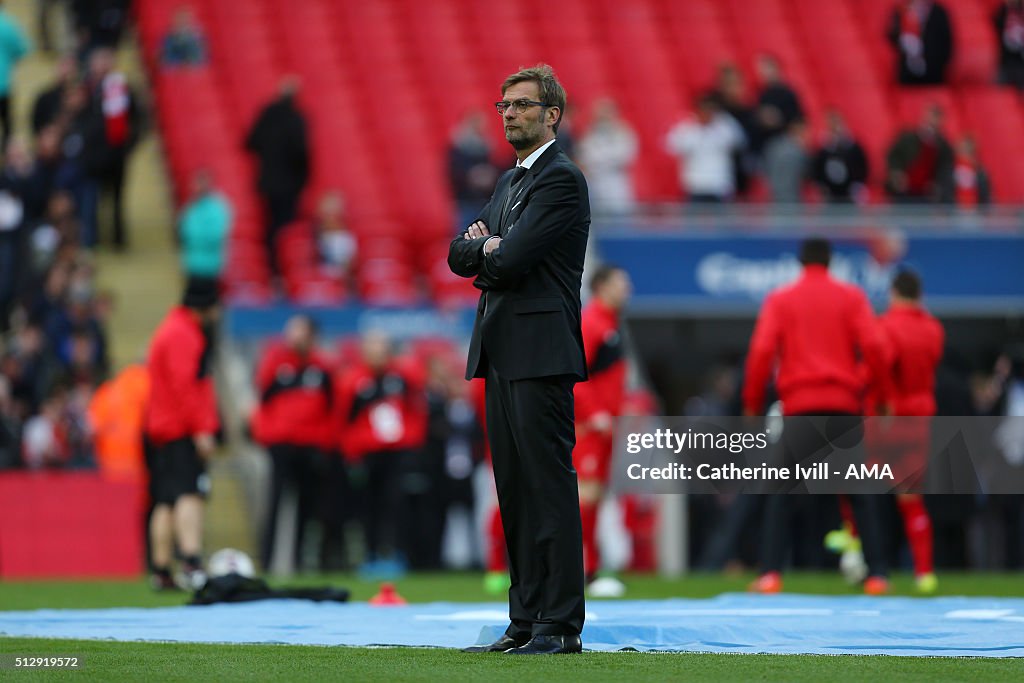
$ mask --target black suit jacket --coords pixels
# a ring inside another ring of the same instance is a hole
[[[899,38],[901,31],[901,9],[895,8],[890,17],[888,36],[890,42],[896,49],[899,55],[898,64],[898,81],[902,84],[935,85],[945,83],[946,69],[952,58],[953,50],[953,37],[951,24],[948,13],[941,4],[934,2],[922,28],[923,56],[925,63],[925,70],[923,74],[918,74],[910,70],[906,58],[899,44]]]
[[[458,276],[475,278],[473,285],[482,290],[468,356],[466,378],[485,377],[490,364],[509,381],[565,374],[587,379],[581,328],[580,289],[590,222],[589,194],[583,173],[560,149],[557,142],[551,145],[525,174],[504,221],[501,215],[514,171],[508,171],[499,179],[495,192],[476,220],[484,221],[492,235],[500,234],[503,243],[487,257],[483,256],[484,237],[469,241],[459,234],[450,245],[448,265]]]

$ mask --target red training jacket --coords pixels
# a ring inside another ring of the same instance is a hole
[[[396,363],[392,363],[379,374],[374,373],[367,365],[360,363],[341,372],[336,383],[336,407],[341,426],[340,444],[345,457],[357,461],[370,452],[407,450],[421,447],[425,441],[428,413],[423,387],[418,374]]]
[[[933,416],[936,410],[935,391],[935,373],[943,354],[944,332],[942,324],[920,306],[896,305],[878,319],[886,346],[887,371],[883,379],[884,387],[883,392],[891,402],[894,416]]]
[[[866,296],[854,286],[840,282],[831,277],[824,266],[808,265],[795,283],[778,289],[766,298],[754,330],[747,360],[743,393],[744,411],[757,414],[763,411],[766,386],[773,370],[777,367],[776,386],[786,415],[838,412],[861,414],[866,385],[858,369],[858,354],[866,364],[872,378],[880,378],[884,370],[884,345]]]
[[[606,413],[613,417],[621,414],[625,391],[626,367],[623,344],[618,313],[608,307],[595,296],[583,309],[581,324],[589,380],[575,384],[575,414],[577,423],[583,425],[597,414]]]
[[[282,342],[275,342],[266,349],[256,372],[256,386],[260,396],[260,404],[252,423],[253,435],[258,442],[265,445],[284,444],[303,446],[314,446],[330,450],[335,449],[337,438],[336,426],[333,422],[333,394],[330,364],[316,351],[303,355]]]
[[[153,444],[158,446],[179,439],[203,433],[214,433],[220,428],[213,383],[207,356],[208,342],[194,313],[184,306],[177,306],[170,311],[158,328],[151,343],[147,364],[151,385],[150,396],[145,417],[145,432]]]

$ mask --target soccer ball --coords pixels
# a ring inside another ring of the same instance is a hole
[[[234,573],[252,579],[255,575],[255,566],[251,558],[242,551],[231,548],[225,548],[213,553],[208,562],[208,570],[211,577],[223,576]]]

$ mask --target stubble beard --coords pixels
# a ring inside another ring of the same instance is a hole
[[[521,150],[528,149],[538,143],[541,139],[540,134],[528,132],[521,127],[511,131],[506,130],[506,138],[513,148],[517,150]]]

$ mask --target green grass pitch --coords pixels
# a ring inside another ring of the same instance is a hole
[[[940,681],[1004,681],[1024,679],[1024,660],[1012,659],[708,654],[596,653],[554,658],[516,658],[499,655],[469,655],[449,650],[422,648],[364,648],[267,645],[223,645],[59,640],[0,637],[0,653],[7,655],[46,656],[74,654],[84,658],[81,670],[18,671],[0,669],[0,680],[99,680],[200,681],[204,680],[343,681],[534,681],[555,680],[578,681],[871,681],[875,680]],[[183,604],[182,594],[153,594],[143,582],[80,582],[0,582],[0,609],[89,608],[124,606],[166,606]],[[682,597],[696,598],[743,590],[751,577],[695,576],[668,581],[646,576],[625,576],[630,599]],[[485,601],[494,599],[483,592],[481,576],[474,574],[413,575],[397,582],[398,592],[411,601]],[[1024,596],[1024,575],[943,574],[939,595]],[[847,594],[855,592],[833,574],[787,575],[786,591],[821,594]],[[330,584],[350,587],[356,600],[366,600],[378,587],[351,576],[333,575],[298,578],[289,584]],[[912,595],[911,577],[898,575],[893,582],[894,594]]]

